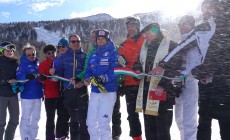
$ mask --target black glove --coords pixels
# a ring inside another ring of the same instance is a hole
[[[182,93],[182,87],[176,87],[171,83],[164,83],[165,89],[168,89],[166,91],[168,95],[171,95],[173,97],[175,97],[179,98],[181,93]],[[171,96],[167,96],[169,97]]]
[[[182,80],[174,80],[172,81],[173,87],[176,87],[181,88],[184,84],[184,79],[180,79]]]
[[[43,81],[47,80],[46,79],[46,76],[42,74],[41,73],[38,77],[38,80]]]
[[[173,90],[172,95],[178,98],[182,92],[182,90],[184,83],[184,79],[180,79],[176,80],[172,80],[172,84],[173,88],[172,87]]]
[[[133,65],[133,69],[134,71],[138,71],[143,72],[141,63],[137,62],[136,61]]]
[[[94,76],[90,78],[91,83],[95,86],[100,86],[98,85],[102,84],[106,82],[106,77],[103,75],[99,76]]]
[[[162,61],[160,62],[159,62],[158,66],[163,67],[161,68],[166,69],[166,67],[167,63],[163,61]]]
[[[108,93],[108,92],[104,86],[103,87],[103,83],[107,82],[106,81],[106,76],[104,75],[100,75],[102,76],[96,76],[90,77],[90,80],[91,84],[99,88],[100,92],[103,93]]]
[[[118,59],[118,63],[119,62],[121,66],[125,67],[127,65],[128,61],[124,55],[120,55]]]
[[[26,77],[26,79],[32,80],[36,78],[36,75],[32,74],[27,74]]]
[[[75,80],[75,83],[78,83],[83,81],[78,77],[77,77],[73,80]]]

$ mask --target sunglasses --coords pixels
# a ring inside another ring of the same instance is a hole
[[[50,55],[54,55],[55,53],[55,51],[50,51],[52,52],[48,52],[45,54]]]
[[[80,43],[82,41],[78,40],[71,40],[70,42],[74,44],[76,43]]]
[[[34,58],[35,54],[36,53],[31,53],[33,54],[28,54],[25,56],[29,57],[33,56]]]
[[[58,46],[58,49],[63,48],[65,48],[65,46]]]

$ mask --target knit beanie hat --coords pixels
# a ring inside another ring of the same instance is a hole
[[[182,16],[179,21],[179,24],[184,24],[192,26],[195,26],[195,20],[193,16],[191,15],[184,15],[186,16]]]
[[[109,33],[110,34],[108,30],[104,29],[100,29],[95,32],[96,36],[96,38],[100,37],[104,37],[107,41],[110,39]]]
[[[58,45],[59,46],[65,46],[69,48],[69,43],[67,39],[65,38],[67,37],[63,37],[63,38],[59,40]]]
[[[126,25],[130,24],[134,24],[137,28],[139,32],[140,30],[140,19],[138,17],[130,16],[126,18],[126,23],[125,21]]]
[[[157,23],[150,23],[150,24],[144,27],[141,32],[142,34],[148,31],[150,31],[154,34],[158,34],[160,31],[160,25]]]
[[[56,51],[56,47],[53,45],[51,44],[46,45],[43,49],[43,52],[46,53],[49,51]]]

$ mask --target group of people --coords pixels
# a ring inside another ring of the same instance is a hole
[[[13,140],[16,128],[19,123],[19,105],[17,95],[20,91],[21,101],[21,110],[20,133],[22,140],[35,140],[39,129],[38,124],[41,113],[41,104],[44,99],[46,114],[46,140],[67,139],[69,134],[71,140],[119,140],[122,131],[121,126],[120,97],[125,95],[130,133],[130,137],[134,140],[142,140],[143,137],[147,140],[171,140],[170,130],[173,116],[173,105],[175,105],[175,119],[181,135],[181,140],[211,140],[211,120],[216,118],[219,122],[221,139],[226,140],[230,138],[228,130],[230,126],[229,72],[228,41],[221,36],[229,37],[229,30],[223,28],[228,26],[219,15],[227,8],[222,6],[226,3],[213,0],[205,0],[201,5],[204,21],[196,26],[194,16],[186,15],[180,18],[178,25],[181,35],[181,39],[179,43],[170,40],[168,32],[160,28],[159,23],[151,23],[140,30],[140,19],[134,16],[126,18],[127,37],[123,43],[117,46],[110,37],[110,32],[105,29],[96,29],[91,32],[92,47],[88,55],[81,49],[81,38],[76,34],[71,35],[67,38],[62,38],[58,43],[57,47],[51,44],[44,46],[43,51],[46,57],[40,64],[37,56],[35,47],[29,44],[25,44],[19,65],[14,55],[17,46],[4,40],[0,45],[0,63],[0,140]],[[137,73],[147,73],[152,76],[142,76],[134,77],[130,75],[117,75],[114,69],[131,70]],[[144,116],[144,126],[145,136],[142,136],[142,130],[139,115],[143,111]],[[6,127],[7,108],[10,116]],[[199,115],[199,124],[197,124],[197,111]],[[57,112],[57,120],[55,125],[55,116]],[[91,91],[86,87],[91,85]],[[58,49],[60,55],[56,57]]]

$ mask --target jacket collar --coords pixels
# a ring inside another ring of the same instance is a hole
[[[23,54],[20,59],[21,64],[22,63],[31,64],[37,64],[38,62],[39,61],[37,57],[36,57],[35,61],[29,61],[26,56],[27,55]]]

